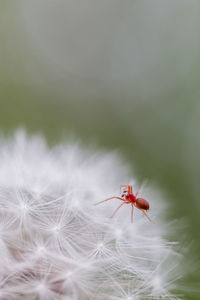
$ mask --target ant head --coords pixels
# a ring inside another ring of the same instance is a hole
[[[127,190],[123,190],[121,196],[121,197],[125,197],[128,193],[128,191]]]

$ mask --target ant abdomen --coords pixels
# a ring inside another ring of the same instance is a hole
[[[135,205],[138,209],[149,210],[149,205],[148,201],[144,200],[146,199],[141,198],[137,198],[136,201]]]

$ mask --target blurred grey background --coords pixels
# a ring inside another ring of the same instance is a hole
[[[191,0],[129,0],[100,0],[0,0],[0,130],[5,134],[9,134],[22,125],[30,132],[42,132],[51,144],[74,134],[86,144],[93,142],[106,149],[119,149],[135,172],[141,182],[147,178],[158,183],[168,196],[168,200],[172,207],[167,213],[169,220],[185,217],[187,222],[186,231],[196,256],[200,258],[200,240],[199,236],[200,220],[200,141],[199,137],[200,123],[200,70],[200,2]],[[191,282],[199,279],[195,273],[187,279]],[[186,299],[199,299],[197,292],[192,298],[192,293]]]

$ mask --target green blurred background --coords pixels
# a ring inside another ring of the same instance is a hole
[[[172,207],[168,213],[169,220],[186,217],[186,229],[189,243],[193,242],[192,251],[199,259],[200,243],[199,235],[200,219],[200,157],[200,141],[199,137],[200,123],[200,87],[199,83],[200,77],[200,1],[172,0],[166,1],[154,0],[150,1],[92,0],[0,0],[0,130],[5,134],[11,134],[16,128],[24,126],[29,132],[42,132],[51,144],[74,134],[86,144],[93,142],[106,149],[119,149],[131,166],[141,182],[147,178],[158,183],[165,192]],[[199,281],[198,274],[195,272],[187,278],[190,283]],[[186,294],[186,299],[200,299],[200,293],[193,293]]]

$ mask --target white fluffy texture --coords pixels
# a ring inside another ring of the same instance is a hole
[[[159,210],[150,190],[143,194],[149,200],[156,224],[150,223],[136,208],[134,214],[134,224],[131,223],[129,205],[120,209],[114,218],[109,218],[120,201],[112,200],[97,206],[93,204],[113,195],[119,195],[119,186],[123,184],[137,184],[130,177],[129,171],[116,154],[93,153],[83,149],[77,144],[66,144],[49,150],[41,136],[28,138],[24,132],[19,131],[12,140],[0,139],[0,247],[1,251],[0,270],[0,300],[34,299],[41,300],[110,299],[115,300],[124,299],[128,300],[145,299],[179,299],[171,294],[172,290],[177,287],[174,283],[178,276],[177,271],[177,266],[180,256],[173,249],[173,245],[163,238],[164,231],[159,221]]]

